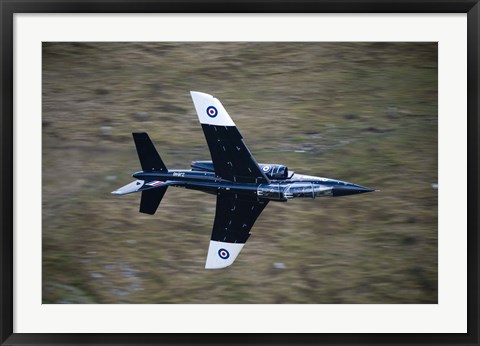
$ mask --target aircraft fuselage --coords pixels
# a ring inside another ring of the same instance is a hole
[[[182,187],[214,194],[219,190],[225,190],[234,193],[242,194],[275,201],[286,201],[293,198],[308,198],[345,196],[350,195],[373,191],[372,189],[358,185],[338,180],[328,178],[311,176],[293,173],[290,178],[284,179],[271,179],[269,184],[261,183],[238,183],[220,178],[213,172],[205,171],[179,169],[175,169],[164,172],[146,172],[140,171],[133,174],[134,178],[145,181],[157,181],[163,183],[168,182],[170,186]]]

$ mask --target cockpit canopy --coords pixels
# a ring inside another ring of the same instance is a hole
[[[268,178],[278,180],[290,179],[293,174],[293,172],[289,173],[288,169],[287,167],[283,165],[273,164],[259,164],[260,167],[262,171],[266,174]]]

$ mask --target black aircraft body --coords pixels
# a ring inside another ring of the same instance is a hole
[[[193,161],[189,170],[167,169],[146,132],[132,133],[142,169],[132,175],[137,180],[111,193],[120,195],[141,191],[140,212],[154,215],[169,185],[206,192],[217,196],[216,212],[205,269],[224,268],[232,264],[249,238],[251,228],[260,214],[270,201],[284,202],[294,198],[308,198],[345,196],[374,191],[366,187],[334,179],[303,175],[289,171],[285,165],[257,163],[244,142],[243,138],[229,115],[218,99],[205,93],[190,92],[210,150],[212,161]]]

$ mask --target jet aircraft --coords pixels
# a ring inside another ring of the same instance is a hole
[[[122,195],[141,191],[140,212],[148,214],[155,213],[168,187],[171,186],[197,190],[216,195],[217,200],[215,218],[205,268],[210,269],[224,268],[230,266],[237,257],[250,236],[250,231],[256,220],[270,201],[283,202],[296,198],[309,198],[346,196],[375,191],[366,187],[334,179],[304,175],[289,171],[285,165],[277,164],[257,163],[245,144],[242,136],[229,115],[218,99],[208,94],[192,91],[191,96],[211,154],[211,161],[196,161],[191,163],[191,169],[167,169],[146,132],[132,133],[142,170],[131,175],[137,180],[112,192],[112,194]]]

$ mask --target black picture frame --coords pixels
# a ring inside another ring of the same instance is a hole
[[[0,237],[1,241],[1,306],[0,345],[75,344],[116,345],[219,344],[369,344],[435,344],[478,345],[479,313],[479,274],[478,200],[479,192],[478,175],[479,91],[479,29],[480,5],[478,0],[393,0],[333,0],[269,1],[265,0],[239,1],[152,0],[96,1],[68,1],[64,0],[26,1],[0,0],[1,20],[1,117],[1,138],[0,177],[1,205],[0,211],[1,229]],[[467,13],[468,69],[468,207],[468,332],[464,334],[364,334],[235,334],[220,338],[215,334],[49,334],[13,333],[13,300],[14,296],[13,285],[13,183],[14,179],[13,162],[13,34],[13,16],[17,13]]]

